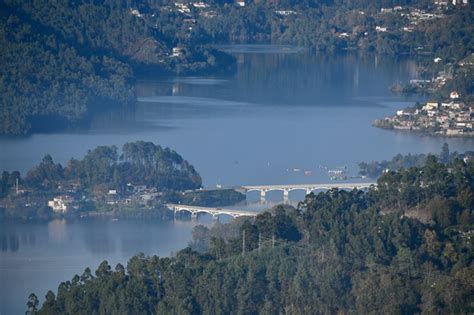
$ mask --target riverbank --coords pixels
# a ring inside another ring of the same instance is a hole
[[[70,195],[59,195],[52,193],[41,194],[37,192],[33,195],[29,194],[28,203],[21,197],[10,196],[8,201],[0,198],[0,221],[25,222],[35,221],[40,222],[48,222],[53,220],[62,219],[74,220],[92,218],[125,219],[152,220],[168,221],[176,218],[176,214],[165,206],[167,202],[178,203],[192,206],[213,207],[221,207],[234,205],[246,199],[244,194],[231,189],[224,189],[220,190],[174,192],[163,194],[149,193],[145,192],[141,194],[110,198],[103,200],[99,198],[75,199]],[[179,214],[179,218],[188,216],[185,214]],[[63,211],[57,210],[62,207],[67,210]]]

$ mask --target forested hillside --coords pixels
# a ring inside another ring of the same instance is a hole
[[[171,72],[186,73],[227,71],[233,68],[234,58],[209,46],[214,44],[245,43],[282,43],[306,47],[313,51],[324,51],[328,52],[354,50],[394,55],[407,54],[435,54],[446,62],[456,62],[472,53],[474,48],[473,4],[437,7],[430,1],[245,1],[239,3],[232,1],[139,1],[135,0],[77,1],[59,1],[46,0],[36,1],[2,0],[0,4],[0,120],[0,134],[23,134],[67,127],[87,120],[88,116],[96,111],[130,104],[135,101],[133,81],[137,74],[158,75]],[[456,76],[456,85],[472,88],[469,77]]]
[[[195,230],[193,246],[180,252],[173,258],[146,257],[142,255],[134,256],[125,267],[119,263],[113,270],[105,260],[93,274],[90,269],[60,285],[56,295],[51,290],[46,296],[46,300],[39,310],[37,297],[32,294],[27,304],[32,314],[92,314],[103,313],[126,314],[152,313],[165,314],[257,314],[319,314],[351,313],[366,314],[471,314],[474,310],[472,298],[474,294],[473,230],[474,218],[474,162],[454,159],[448,165],[438,162],[435,156],[427,156],[425,166],[386,173],[379,178],[377,187],[366,192],[333,190],[316,195],[310,194],[297,208],[279,206],[258,216],[254,221],[235,222],[229,226],[217,226],[210,230],[201,226]]]
[[[55,34],[47,35],[38,31],[34,25],[23,21],[17,16],[12,15],[8,16],[2,15],[0,19],[0,43],[1,47],[0,54],[1,75],[0,80],[0,101],[1,108],[0,115],[1,125],[0,134],[21,134],[36,130],[60,129],[69,123],[76,122],[98,107],[115,106],[122,104],[129,104],[134,101],[134,93],[131,86],[132,74],[131,70],[126,64],[105,55],[101,56],[83,56],[74,48],[60,41]]]
[[[63,128],[85,121],[90,114],[101,110],[133,104],[136,100],[133,83],[137,73],[147,72],[156,75],[172,72],[185,73],[223,69],[232,64],[232,58],[211,48],[198,45],[192,47],[180,46],[185,53],[181,56],[172,56],[172,48],[179,43],[174,39],[161,35],[160,30],[150,27],[144,19],[133,14],[130,3],[122,1],[27,1],[5,0],[0,2],[0,122],[0,134],[25,134],[35,131],[46,131]]]
[[[372,178],[377,178],[385,172],[390,171],[397,171],[403,168],[408,169],[412,167],[417,167],[419,168],[425,165],[427,156],[430,156],[422,153],[420,154],[410,154],[406,155],[398,154],[389,161],[385,160],[381,161],[361,162],[359,163],[359,174],[363,176],[368,176]],[[450,152],[449,145],[444,143],[439,154],[435,156],[443,163],[448,163],[456,159],[470,159],[474,158],[474,151],[467,151],[463,153],[454,152]]]
[[[431,1],[244,1],[246,6],[242,7],[229,4],[218,7],[216,16],[212,18],[201,17],[198,21],[199,28],[193,29],[194,33],[201,32],[215,40],[226,42],[241,41],[269,41],[276,43],[292,44],[318,51],[336,51],[349,50],[372,51],[382,54],[396,55],[405,54],[433,54],[451,60],[458,60],[470,54],[474,48],[473,36],[474,32],[472,4],[464,6],[438,7]]]

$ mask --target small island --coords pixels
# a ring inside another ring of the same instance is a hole
[[[46,155],[39,165],[35,166],[23,178],[18,171],[9,172],[4,171],[0,179],[0,220],[48,220],[60,217],[71,218],[98,217],[173,220],[173,212],[167,209],[166,203],[183,203],[199,206],[222,206],[236,203],[244,199],[244,195],[231,189],[203,190],[201,177],[191,164],[170,148],[164,148],[151,142],[138,141],[124,144],[120,152],[116,146],[100,146],[88,152],[82,160],[71,159],[64,167],[60,163],[55,163],[50,155]]]

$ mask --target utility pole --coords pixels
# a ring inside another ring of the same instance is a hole
[[[261,233],[259,233],[258,246],[258,251],[260,254],[261,250]]]
[[[276,247],[275,246],[275,236],[273,233],[272,238],[272,248]]]
[[[243,234],[242,245],[242,255],[245,256],[245,239],[246,233],[245,235],[245,230],[243,230]]]
[[[19,192],[19,180],[20,179],[16,178],[16,192],[17,196]]]

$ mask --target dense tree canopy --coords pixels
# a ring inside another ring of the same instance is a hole
[[[33,167],[22,179],[19,172],[15,171],[11,173],[4,171],[0,180],[0,197],[5,197],[15,187],[18,178],[19,187],[46,192],[54,192],[57,186],[69,186],[73,184],[81,190],[92,192],[97,185],[107,189],[124,190],[130,185],[143,185],[156,188],[158,191],[195,189],[200,188],[202,183],[201,178],[192,165],[173,150],[156,145],[151,142],[138,141],[124,144],[121,155],[116,146],[101,146],[89,151],[82,160],[71,159],[64,168],[60,163],[55,163],[50,155],[46,155],[38,166]]]
[[[408,11],[402,16],[398,13],[380,14],[380,8],[401,5],[407,10],[419,9],[434,10],[430,1],[315,1],[247,1],[243,8],[230,1],[209,1],[207,9],[200,9],[189,3],[185,3],[187,12],[171,1],[125,1],[121,0],[93,1],[55,1],[51,0],[33,1],[5,0],[0,3],[0,120],[0,134],[20,134],[66,127],[86,121],[96,111],[134,103],[133,79],[137,73],[182,73],[226,71],[233,68],[234,58],[211,47],[217,43],[255,42],[292,44],[320,51],[361,50],[393,55],[405,54],[434,53],[448,62],[456,62],[472,53],[474,48],[472,4],[444,10],[442,20],[421,21],[409,32],[402,30],[407,26],[411,27]],[[466,94],[473,89],[468,70],[453,80],[454,87]],[[376,32],[376,26],[388,27],[388,32]]]
[[[414,167],[420,167],[424,166],[428,155],[426,154],[410,154],[406,155],[398,154],[389,161],[385,160],[381,161],[361,162],[359,164],[359,175],[368,176],[372,178],[377,178],[385,172],[390,171],[396,171],[403,168],[408,169]],[[436,155],[440,162],[446,164],[456,159],[469,158],[474,158],[474,151],[467,151],[461,154],[454,152],[450,152],[448,143],[444,143],[439,154]]]
[[[1,122],[0,134],[23,134],[35,129],[42,130],[59,129],[71,123],[76,123],[97,109],[120,104],[129,104],[134,101],[135,96],[131,86],[132,74],[130,67],[115,58],[104,55],[96,55],[91,52],[85,54],[77,47],[64,40],[62,36],[35,21],[28,19],[19,12],[13,11],[3,3],[0,7],[0,44],[2,48],[0,52],[0,118]]]
[[[474,163],[456,159],[445,165],[432,156],[428,156],[425,166],[386,173],[378,181],[378,187],[365,192],[332,190],[318,195],[309,194],[298,208],[279,206],[258,216],[255,221],[236,221],[227,226],[218,225],[210,229],[201,226],[195,229],[193,247],[182,250],[174,258],[135,256],[129,262],[127,268],[119,264],[114,270],[104,261],[93,276],[90,269],[59,286],[57,294],[49,292],[39,314],[75,313],[80,314],[115,313],[128,314],[147,313],[212,314],[233,313],[237,314],[274,313],[304,314],[331,313],[401,313],[405,314],[428,313],[445,313],[468,314],[473,312],[472,297],[474,293],[473,277],[474,263],[472,231],[474,224],[473,205],[474,177]],[[428,214],[430,220],[420,220],[412,211]],[[28,303],[31,311],[35,313],[35,296],[30,296]]]
[[[86,121],[95,112],[120,106],[130,106],[136,99],[133,86],[135,74],[145,71],[155,74],[173,72],[184,73],[224,69],[233,64],[233,58],[202,43],[185,49],[186,45],[178,43],[174,36],[164,35],[158,27],[151,27],[146,20],[131,13],[131,1],[28,1],[6,0],[0,3],[0,95],[0,134],[25,134],[36,131],[48,131],[52,129],[60,129]],[[187,52],[179,58],[171,56],[172,48],[179,45]],[[140,9],[145,10],[150,7],[143,2]],[[136,9],[139,3],[133,2]]]

